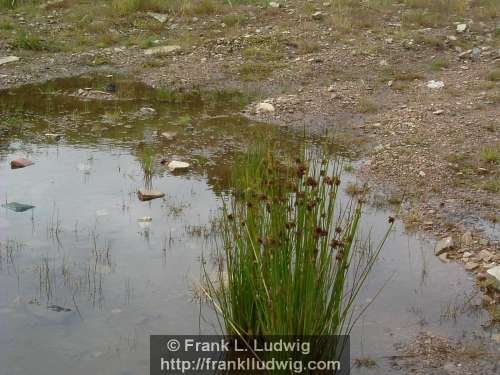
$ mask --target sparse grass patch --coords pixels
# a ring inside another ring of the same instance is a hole
[[[499,82],[500,80],[500,68],[498,68],[491,70],[488,74],[487,79],[494,82]]]
[[[357,110],[361,113],[374,113],[378,111],[379,107],[379,106],[376,101],[375,102],[372,98],[366,97],[361,97],[358,101],[357,106]]]
[[[277,63],[269,62],[263,63],[252,61],[250,62],[246,62],[242,64],[238,67],[238,72],[242,80],[247,81],[259,81],[264,80],[270,77],[273,71],[278,68],[282,67],[282,65]]]
[[[489,192],[496,193],[500,192],[500,178],[494,178],[490,180],[486,182],[483,189]]]
[[[24,32],[20,32],[15,39],[11,44],[12,47],[22,49],[28,50],[39,51],[50,50],[49,45],[47,42],[36,35]]]
[[[482,149],[480,154],[480,158],[483,162],[495,164],[499,164],[500,162],[500,147],[486,147]]]
[[[437,57],[431,61],[431,62],[429,65],[430,70],[435,71],[439,71],[445,68],[449,67],[449,62],[447,58],[442,56],[441,57]]]
[[[13,30],[14,29],[14,25],[10,22],[9,21],[5,21],[1,20],[0,23],[0,30],[9,31]]]
[[[226,26],[230,27],[237,26],[241,26],[245,25],[248,20],[248,16],[241,14],[227,14],[222,17],[222,22],[227,25]]]

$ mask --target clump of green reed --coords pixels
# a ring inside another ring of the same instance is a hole
[[[354,301],[382,246],[364,253],[357,235],[362,211],[362,202],[352,199],[346,207],[340,208],[339,199],[341,165],[325,156],[306,152],[294,162],[278,160],[269,146],[254,146],[234,166],[233,193],[225,198],[221,229],[221,240],[218,249],[218,276],[216,280],[208,280],[205,293],[223,320],[227,333],[244,337],[251,335],[291,335],[296,336],[341,334],[349,332],[356,318],[351,313]]]
[[[154,172],[154,164],[156,153],[154,149],[149,146],[147,146],[140,149],[138,157],[144,177],[145,185],[146,188],[151,188],[152,184],[152,179]]]

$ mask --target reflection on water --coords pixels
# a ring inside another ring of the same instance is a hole
[[[36,207],[23,213],[0,208],[0,374],[61,374],[70,373],[145,374],[148,370],[148,335],[164,333],[210,333],[219,331],[209,306],[198,307],[194,293],[201,273],[200,258],[203,252],[210,253],[221,192],[225,190],[233,154],[246,142],[257,137],[275,137],[285,149],[294,147],[294,135],[285,130],[250,122],[235,114],[247,101],[242,94],[217,92],[175,93],[151,88],[122,78],[108,77],[83,77],[55,81],[39,86],[25,87],[0,94],[1,112],[0,133],[0,198],[2,202],[18,202]],[[489,318],[475,303],[473,284],[457,265],[442,265],[432,254],[431,247],[426,241],[404,233],[402,226],[398,224],[373,272],[360,300],[360,310],[383,288],[353,332],[353,356],[375,357],[378,366],[374,373],[389,371],[383,357],[393,353],[394,344],[405,341],[422,329],[450,335],[486,335],[480,325]],[[366,231],[375,241],[384,233],[389,212],[367,208],[364,220]],[[188,161],[192,166],[188,173],[173,174],[161,163],[162,159]],[[137,190],[145,187],[166,193],[163,198],[145,202],[137,200]],[[11,171],[9,161],[18,157],[28,157],[35,165]]]

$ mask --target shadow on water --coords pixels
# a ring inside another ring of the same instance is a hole
[[[252,122],[237,114],[250,99],[242,93],[195,90],[189,93],[152,88],[124,77],[94,76],[57,80],[0,92],[0,201],[34,205],[34,209],[23,212],[0,209],[0,374],[52,373],[61,375],[71,368],[73,374],[105,373],[114,374],[146,373],[148,366],[148,335],[164,333],[197,333],[200,326],[199,308],[193,291],[200,276],[200,255],[210,251],[221,194],[226,189],[233,156],[251,140],[266,138],[278,139],[282,152],[296,149],[300,138],[286,129]],[[470,279],[457,265],[442,265],[432,253],[432,246],[427,239],[405,233],[402,224],[398,222],[361,296],[359,309],[371,302],[370,308],[352,333],[353,357],[373,358],[378,365],[375,373],[392,371],[383,358],[394,353],[394,344],[407,341],[421,330],[458,337],[489,335],[481,326],[490,318],[476,303],[480,299]],[[376,242],[384,232],[390,211],[367,207],[363,221],[367,232]],[[141,203],[137,197],[137,190],[145,187],[166,193],[163,198]],[[190,171],[182,174],[171,173],[165,165],[173,159],[191,163]],[[202,333],[214,333],[212,310],[203,304]],[[30,158],[36,164],[19,170],[10,170],[9,161],[18,157]],[[345,175],[344,186],[354,182],[354,177]],[[372,303],[372,299],[383,288],[382,292]]]

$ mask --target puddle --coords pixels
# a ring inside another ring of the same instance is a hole
[[[220,194],[226,188],[232,155],[249,140],[259,136],[279,138],[284,147],[293,147],[294,134],[280,128],[251,122],[237,115],[248,99],[241,94],[217,92],[175,93],[157,90],[122,78],[108,77],[82,77],[52,81],[40,86],[27,86],[0,94],[2,124],[0,128],[0,201],[21,203],[36,206],[22,213],[0,207],[0,374],[65,374],[70,368],[72,374],[145,374],[149,369],[149,334],[185,334],[218,332],[211,309],[196,302],[193,290],[200,275],[200,255],[210,252],[213,220],[217,212]],[[441,263],[432,253],[433,244],[423,238],[405,233],[401,223],[397,223],[378,261],[360,298],[361,305],[368,303],[382,289],[352,333],[352,357],[372,357],[378,364],[374,370],[353,369],[353,373],[399,373],[391,369],[386,357],[395,354],[395,345],[406,342],[422,330],[454,337],[488,337],[491,333],[485,326],[490,318],[476,303],[481,300],[471,278],[458,265]],[[389,211],[366,207],[364,221],[375,242],[384,234]],[[159,161],[163,159],[187,161],[193,165],[188,173],[174,175]],[[165,197],[147,202],[138,201],[136,191],[146,187],[165,193]],[[10,160],[18,157],[28,158],[36,163],[23,169],[10,170]],[[176,133],[174,141],[161,138],[164,132]],[[58,142],[46,133],[61,134]]]

